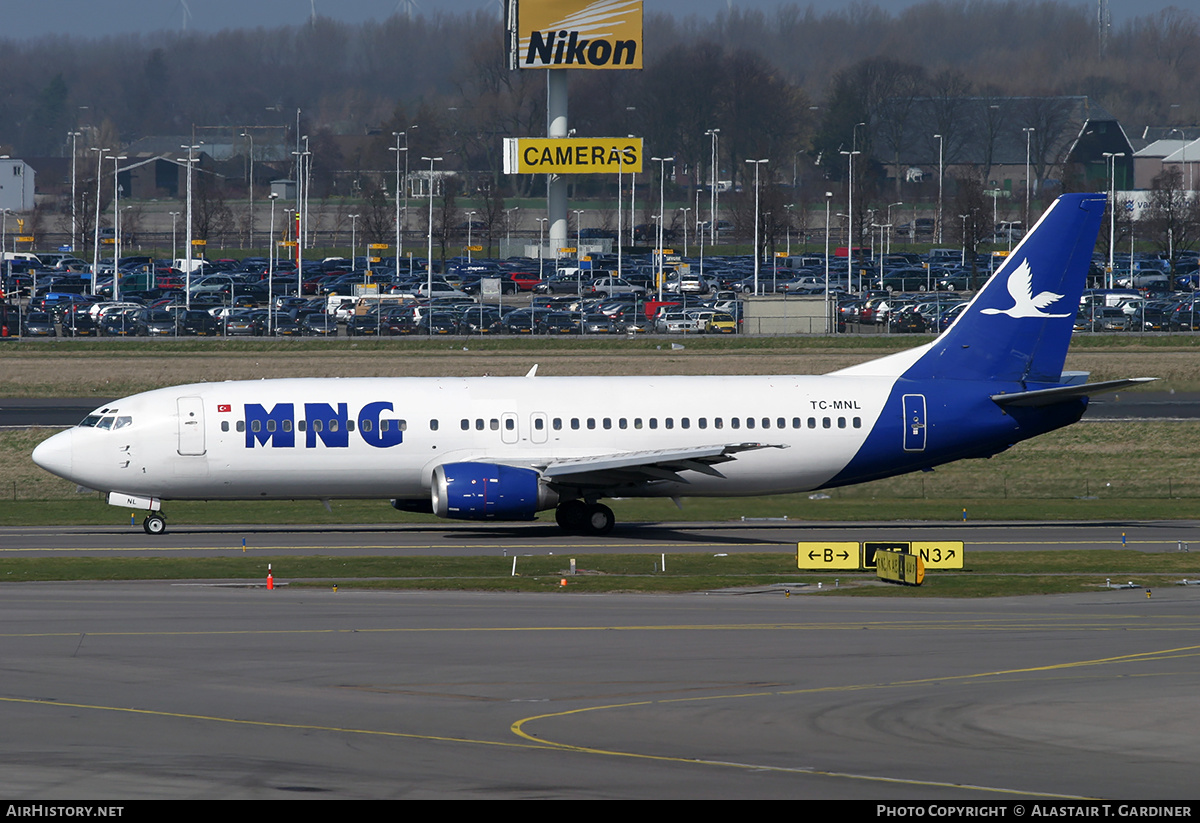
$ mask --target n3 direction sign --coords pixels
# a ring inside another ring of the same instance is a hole
[[[504,169],[505,174],[593,174],[638,173],[642,172],[643,144],[642,138],[505,138]]]

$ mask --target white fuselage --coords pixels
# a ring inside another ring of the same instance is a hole
[[[80,425],[46,441],[34,456],[39,464],[88,488],[164,499],[427,498],[434,468],[443,463],[475,461],[539,468],[555,460],[649,450],[755,442],[778,447],[746,452],[719,467],[722,477],[690,472],[686,482],[652,483],[628,493],[658,496],[747,495],[801,491],[820,487],[837,474],[859,450],[878,419],[895,381],[853,376],[767,376],[675,377],[531,377],[298,379],[198,384],[148,392],[117,401],[92,415],[93,425]]]

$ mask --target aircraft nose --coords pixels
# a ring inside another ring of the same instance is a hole
[[[54,435],[41,443],[35,448],[32,454],[32,460],[40,467],[60,477],[68,477],[72,471],[73,461],[73,430],[68,430]]]

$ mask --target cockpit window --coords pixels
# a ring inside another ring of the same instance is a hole
[[[83,421],[78,425],[81,427],[95,427],[102,417],[97,414],[85,416]]]
[[[118,416],[115,421],[113,428],[115,430],[119,430],[132,424],[132,416]]]
[[[107,430],[111,429],[114,421],[114,417],[110,416],[106,416],[101,419],[97,425],[97,428]]]

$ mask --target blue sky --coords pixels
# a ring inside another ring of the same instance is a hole
[[[271,27],[298,23],[308,18],[314,5],[318,14],[351,23],[383,19],[398,11],[403,13],[411,1],[417,13],[435,14],[499,8],[498,0],[73,0],[41,0],[35,3],[8,3],[4,11],[0,39],[27,39],[48,35],[99,36],[181,29],[187,8],[190,12],[191,30],[214,31],[230,28]],[[680,16],[692,14],[709,17],[728,6],[769,10],[781,4],[779,0],[646,0],[647,12],[665,12]],[[1200,15],[1200,0],[1109,0],[1114,24],[1119,24],[1133,15],[1151,13],[1172,5]],[[893,12],[915,4],[918,0],[875,0],[874,4]],[[811,5],[819,12],[846,6],[846,0],[811,0]],[[1077,0],[1074,4],[1094,8],[1096,0]]]

